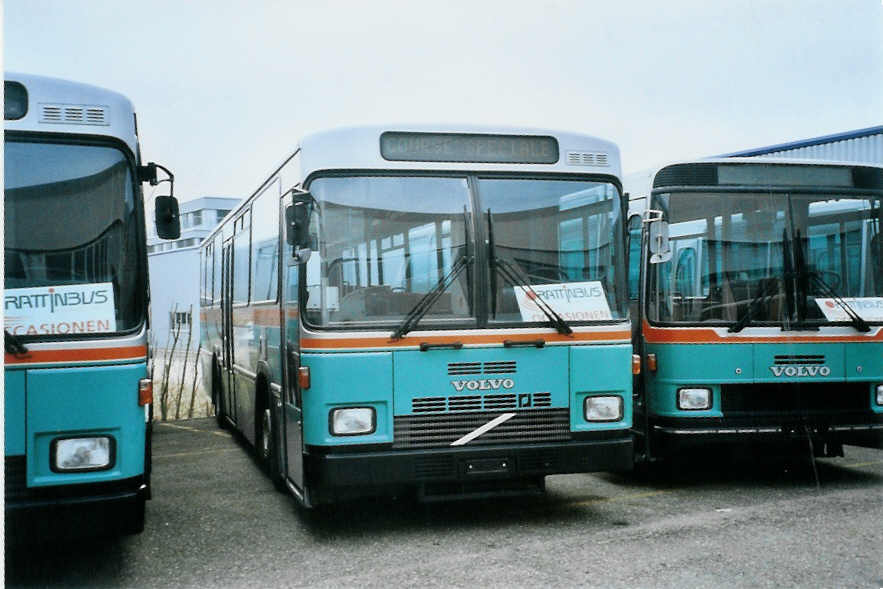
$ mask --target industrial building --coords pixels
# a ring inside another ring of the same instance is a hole
[[[180,203],[181,235],[179,239],[170,241],[158,238],[149,223],[147,243],[150,278],[151,314],[152,336],[157,347],[164,347],[169,339],[170,329],[176,325],[181,325],[185,339],[188,329],[192,329],[193,337],[190,345],[195,349],[199,338],[199,245],[226,215],[239,204],[240,199],[223,197],[204,197]],[[186,342],[179,340],[178,349],[182,349]]]
[[[747,157],[813,159],[883,164],[883,125],[862,129],[797,141],[725,154],[718,157]]]

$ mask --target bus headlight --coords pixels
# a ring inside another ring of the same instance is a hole
[[[591,396],[585,398],[584,405],[584,414],[586,421],[593,422],[601,422],[618,421],[623,418],[623,399],[619,396]]]
[[[114,455],[114,446],[112,438],[108,436],[83,437],[63,439],[59,438],[53,441],[51,450],[52,470],[56,472],[73,472],[108,469],[112,466]]]
[[[876,402],[878,406],[883,406],[883,384],[881,384],[876,386]]]
[[[376,421],[375,410],[370,407],[359,407],[355,408],[350,408],[334,409],[330,415],[330,428],[333,435],[339,436],[362,435],[374,433],[376,426]]]
[[[682,388],[678,390],[677,400],[678,409],[685,410],[705,410],[711,408],[712,396],[711,388]]]

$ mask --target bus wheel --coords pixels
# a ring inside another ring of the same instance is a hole
[[[217,424],[220,429],[228,429],[229,425],[226,419],[223,401],[223,393],[220,386],[221,375],[217,363],[214,362],[212,382],[212,397],[215,410],[215,415]]]
[[[269,393],[265,394],[266,399],[260,418],[260,431],[258,437],[258,452],[260,464],[273,483],[277,490],[286,490],[278,462],[278,436],[273,417],[273,413],[271,409],[272,399]]]

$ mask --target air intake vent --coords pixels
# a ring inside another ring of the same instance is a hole
[[[446,407],[446,399],[443,397],[431,397],[427,398],[412,399],[412,411],[415,413],[428,412],[445,411]]]
[[[41,122],[56,123],[62,122],[62,107],[58,106],[53,106],[45,105],[43,106]]]
[[[533,407],[551,407],[551,392],[541,392],[533,394]]]
[[[40,123],[61,124],[96,125],[105,126],[109,125],[106,107],[97,105],[74,105],[52,104],[42,104]]]
[[[825,363],[825,355],[776,355],[774,358],[774,365],[821,365]]]
[[[426,397],[411,399],[412,413],[435,413],[473,411],[491,411],[515,409],[526,410],[551,407],[551,392],[538,392],[533,394],[493,393],[484,396],[478,395],[462,395],[447,397]]]
[[[515,409],[516,405],[516,394],[493,394],[485,396],[485,409],[490,410]]]
[[[484,363],[484,374],[510,374],[516,372],[516,361],[490,361]]]
[[[568,165],[579,166],[596,166],[605,167],[609,165],[608,154],[604,153],[582,152],[572,152],[567,152],[567,161]]]
[[[481,370],[481,362],[454,362],[448,364],[448,375],[457,375],[480,374]]]
[[[457,411],[480,410],[482,407],[482,400],[481,396],[457,396],[449,398],[449,409],[452,411]]]
[[[106,124],[106,113],[104,108],[100,107],[88,107],[86,110],[86,122],[92,124]]]

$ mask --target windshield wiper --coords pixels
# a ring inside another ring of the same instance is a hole
[[[813,270],[807,270],[807,275],[821,291],[836,302],[850,318],[851,322],[856,330],[863,333],[868,333],[871,329],[867,322],[853,309],[846,302],[828,283],[823,280],[818,272]]]
[[[469,265],[472,261],[472,256],[466,255],[459,258],[453,265],[450,271],[435,284],[417,303],[408,313],[400,325],[395,329],[391,335],[393,341],[399,340],[406,334],[413,329],[420,320],[429,310],[445,290],[452,284],[461,271]]]
[[[7,330],[4,330],[4,341],[5,353],[7,353],[16,356],[20,356],[28,353],[28,349],[19,336],[13,334]]]
[[[752,319],[754,309],[761,300],[767,296],[767,291],[770,290],[769,285],[775,279],[760,279],[758,286],[758,291],[754,297],[738,319],[736,323],[731,326],[727,331],[731,333],[738,333],[746,327]]]
[[[491,292],[492,310],[494,317],[496,313],[496,289],[495,270],[499,273],[515,287],[521,288],[527,297],[534,302],[547,318],[552,326],[561,334],[570,335],[573,331],[569,324],[529,285],[529,278],[522,273],[510,262],[496,256],[493,232],[492,210],[488,209],[488,245],[490,258],[491,274]]]

